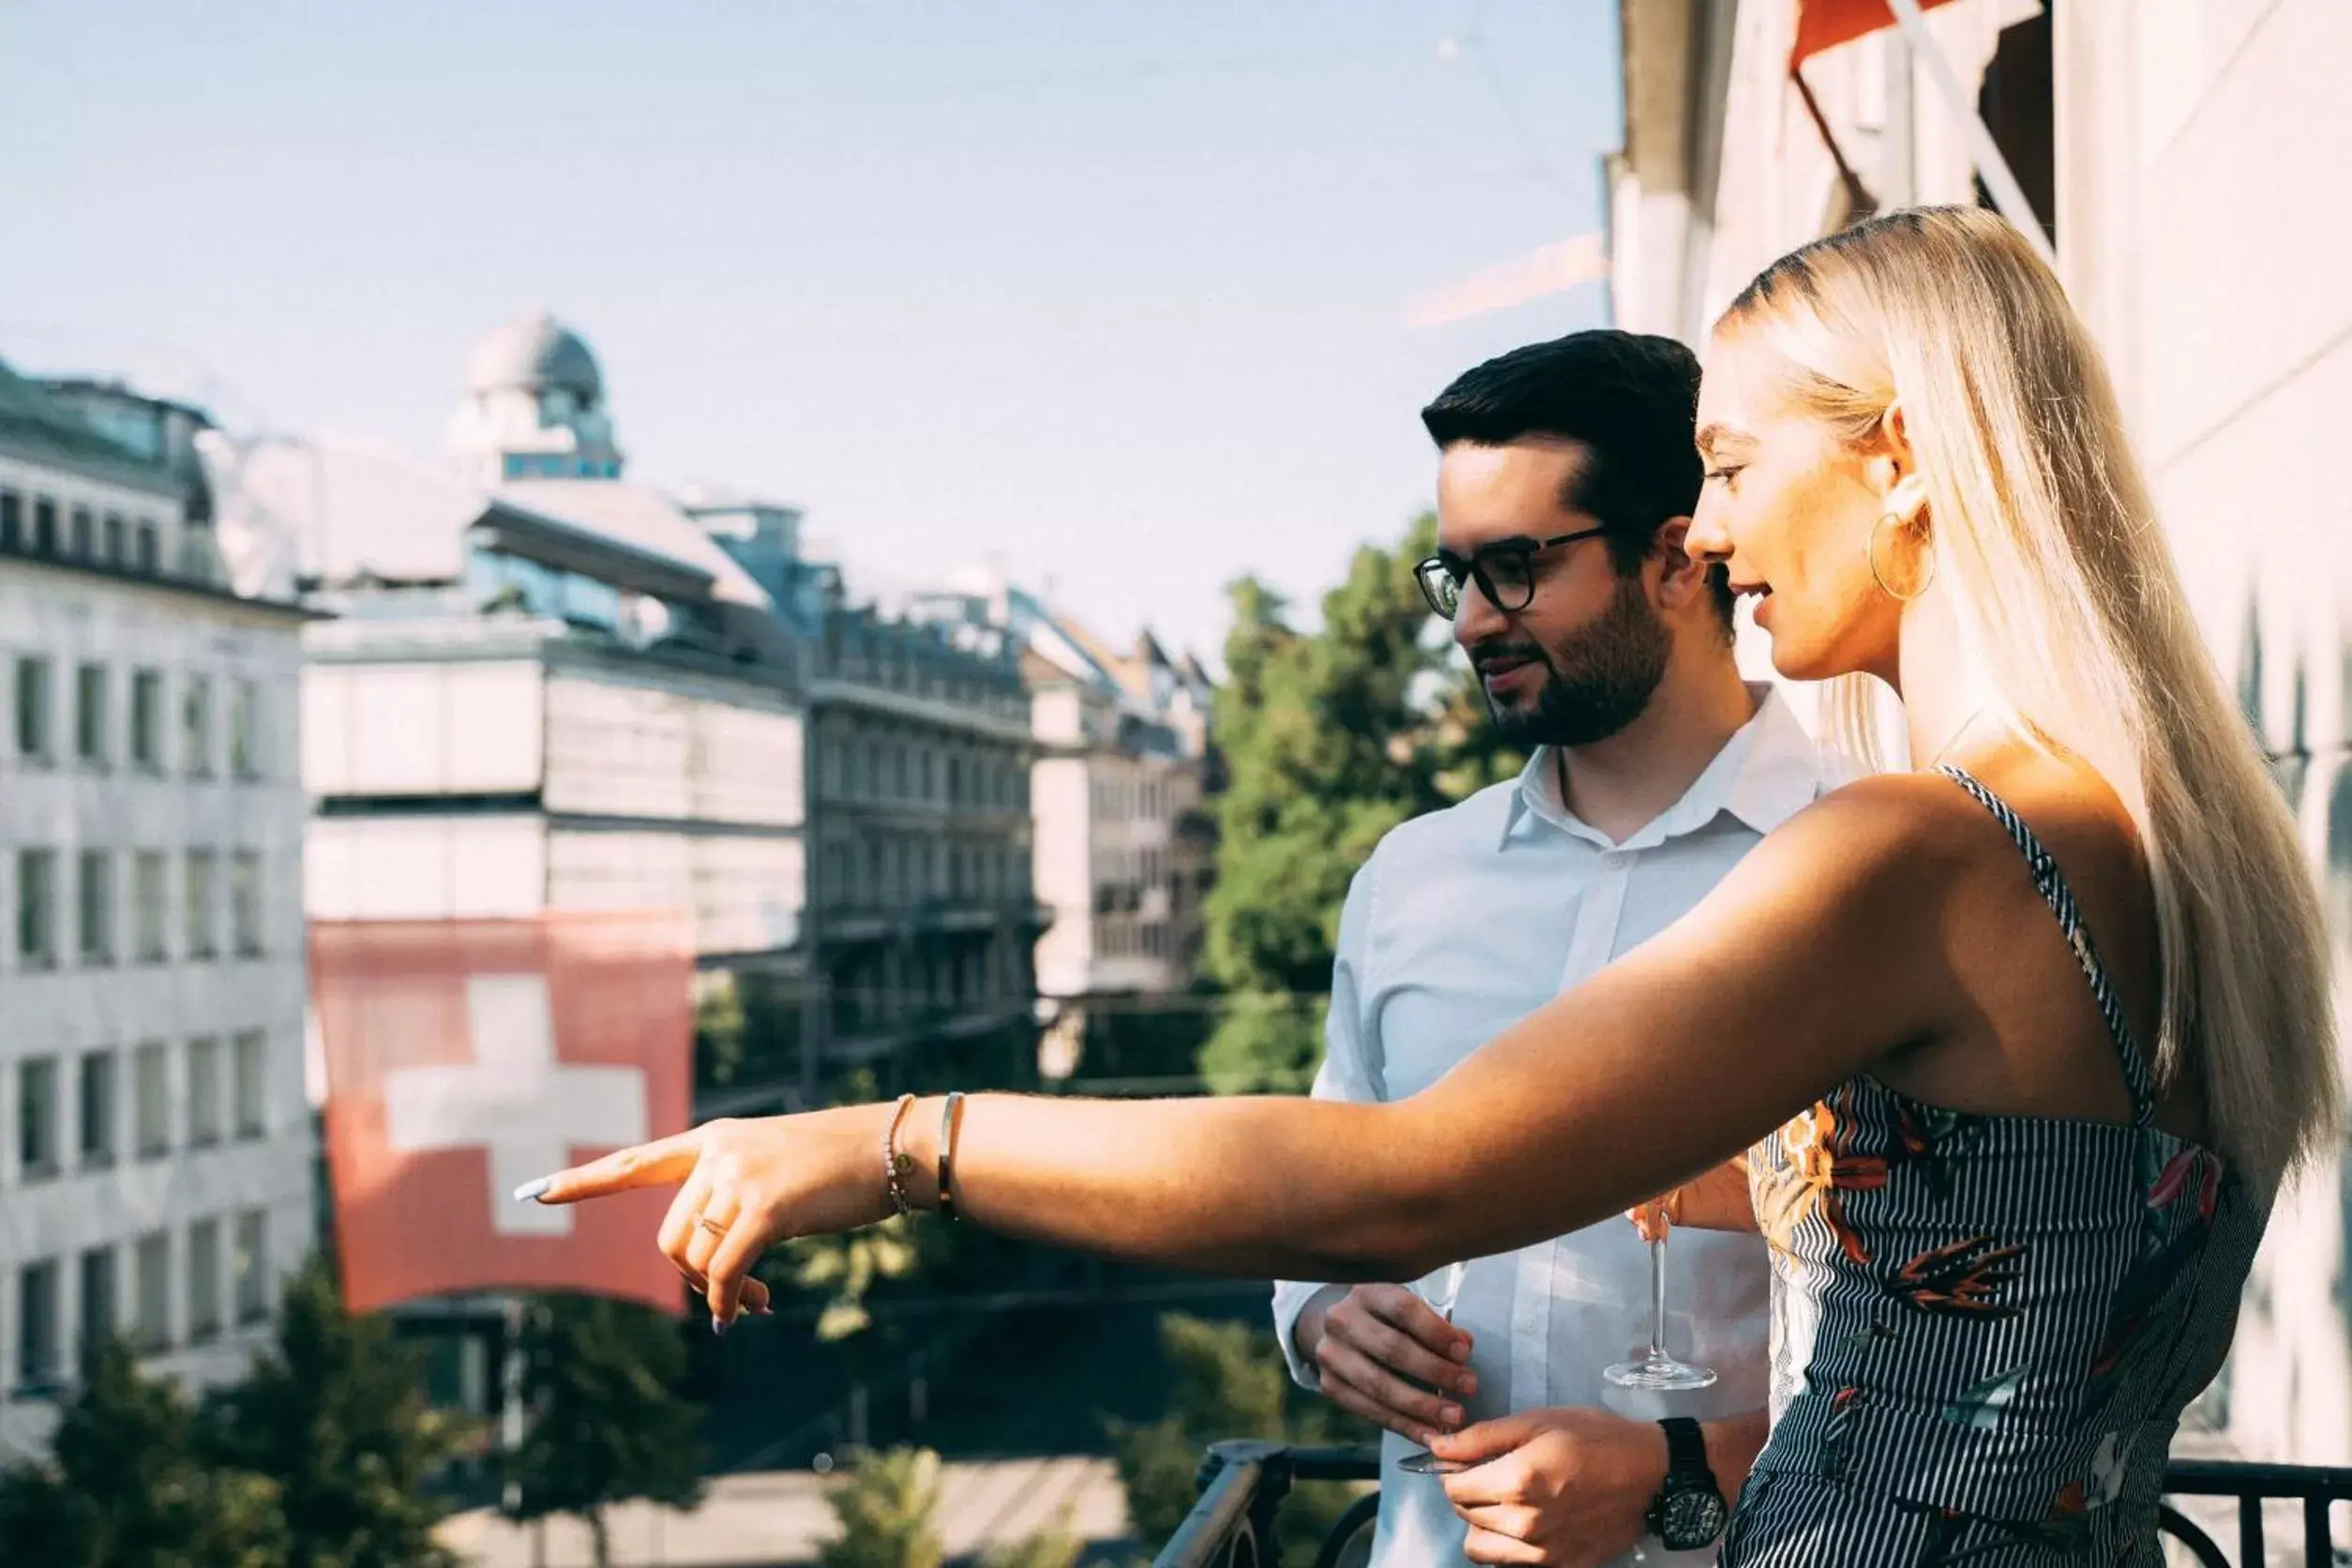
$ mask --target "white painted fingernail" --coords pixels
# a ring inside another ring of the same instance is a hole
[[[530,1201],[541,1199],[551,1187],[551,1178],[542,1177],[525,1183],[516,1188],[513,1195],[515,1201]]]

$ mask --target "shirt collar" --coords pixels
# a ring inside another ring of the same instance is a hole
[[[1504,846],[1526,816],[1532,813],[1576,836],[1607,848],[1639,850],[1699,829],[1726,811],[1761,835],[1769,833],[1819,796],[1824,774],[1819,750],[1775,686],[1756,682],[1747,688],[1759,701],[1756,714],[1732,736],[1675,804],[1621,843],[1614,843],[1570,813],[1560,796],[1554,747],[1539,746],[1531,756],[1509,799],[1500,841]]]

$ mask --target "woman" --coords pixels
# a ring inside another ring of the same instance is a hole
[[[2241,1284],[2279,1183],[2335,1125],[2333,1037],[2316,900],[2285,811],[2195,634],[2097,354],[2049,271],[1999,219],[1971,208],[1895,213],[1784,258],[1737,299],[1713,334],[1698,423],[1709,480],[1689,541],[1753,598],[1784,674],[1834,679],[1841,738],[1875,757],[1866,675],[1902,695],[1912,772],[1875,775],[1832,793],[1768,837],[1691,916],[1498,1039],[1424,1094],[1393,1106],[1258,1098],[1120,1104],[987,1096],[709,1125],[526,1187],[547,1202],[683,1182],[658,1240],[725,1320],[765,1298],[746,1269],[777,1237],[872,1223],[902,1199],[1063,1245],[1235,1274],[1392,1280],[1561,1233],[1674,1188],[1749,1146],[1754,1214],[1772,1242],[1776,1288],[1774,1428],[1725,1540],[1724,1562],[1746,1565],[2158,1560],[2153,1511],[2174,1423],[2225,1352]],[[1689,1189],[1690,1220],[1746,1223],[1718,1178]]]

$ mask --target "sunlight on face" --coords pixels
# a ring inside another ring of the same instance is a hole
[[[1783,675],[1811,681],[1862,671],[1887,676],[1893,670],[1902,606],[1877,586],[1867,554],[1873,523],[1885,512],[1886,459],[1848,445],[1826,424],[1787,405],[1754,348],[1721,331],[1710,343],[1698,403],[1697,438],[1707,477],[1686,545],[1692,555],[1725,564],[1733,590],[1754,603],[1756,624],[1771,636],[1773,665]]]

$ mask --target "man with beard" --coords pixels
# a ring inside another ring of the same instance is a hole
[[[1814,743],[1770,687],[1743,685],[1732,657],[1732,599],[1720,570],[1693,564],[1681,548],[1703,478],[1692,440],[1699,369],[1689,350],[1665,338],[1596,330],[1517,350],[1463,374],[1422,414],[1439,450],[1439,552],[1416,567],[1425,596],[1476,667],[1498,733],[1532,753],[1521,776],[1390,832],[1353,881],[1342,915],[1318,1096],[1401,1099],[1428,1085],[1473,1049],[1690,911],[1762,836],[1815,799],[1824,786]],[[1510,1563],[1712,1562],[1711,1538],[1764,1437],[1768,1314],[1764,1247],[1758,1237],[1689,1231],[1669,1248],[1667,1347],[1721,1376],[1702,1394],[1627,1395],[1602,1374],[1649,1339],[1649,1254],[1631,1225],[1618,1219],[1517,1253],[1470,1263],[1450,1322],[1407,1286],[1277,1285],[1275,1327],[1299,1380],[1386,1429],[1373,1568],[1460,1560]],[[1398,1462],[1433,1440],[1458,1474],[1410,1474]],[[1700,1087],[1660,1082],[1662,1096]]]

